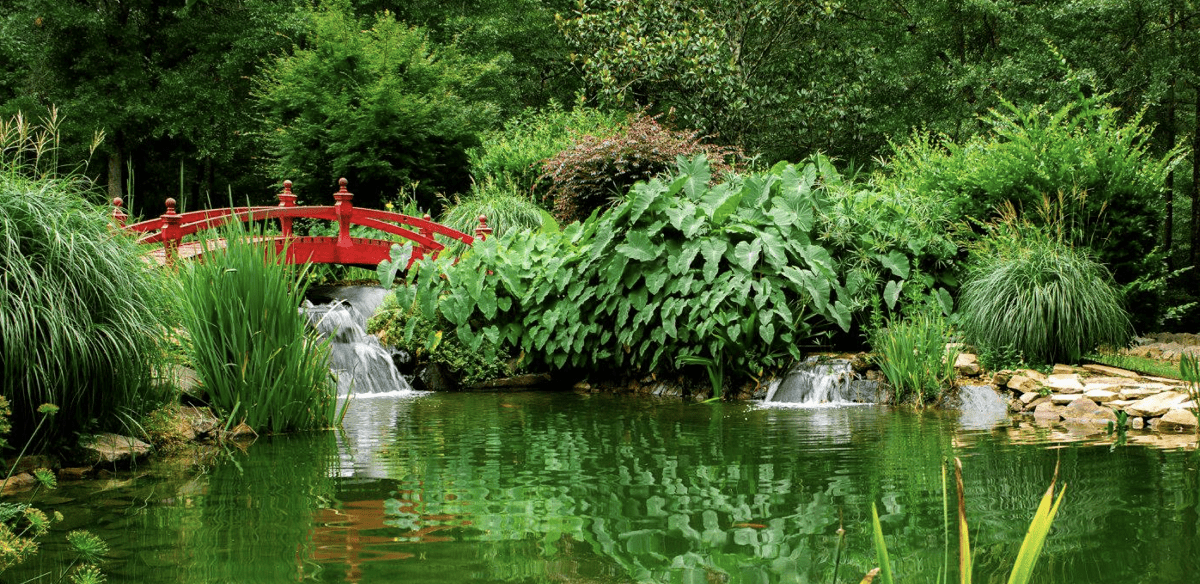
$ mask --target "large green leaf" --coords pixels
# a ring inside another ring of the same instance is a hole
[[[668,259],[668,266],[672,275],[679,275],[689,270],[696,256],[701,251],[701,242],[697,241],[689,241],[683,245],[679,252]]]
[[[881,254],[877,256],[882,266],[888,269],[895,275],[903,279],[908,279],[910,272],[910,264],[907,256],[897,250],[892,250],[886,255]]]
[[[903,282],[892,280],[887,283],[884,291],[883,298],[888,309],[890,310],[894,310],[903,288]]]
[[[651,261],[657,258],[662,249],[661,245],[653,243],[646,234],[640,231],[632,231],[627,234],[625,243],[621,244],[616,247],[616,251],[631,259],[644,262]]]
[[[742,190],[726,182],[709,189],[701,198],[701,206],[708,214],[712,222],[716,225],[722,224],[736,209],[742,197]]]
[[[724,239],[716,237],[711,237],[701,241],[700,252],[706,262],[703,268],[703,274],[705,282],[712,282],[719,270],[721,261],[728,247],[728,242]]]
[[[762,251],[762,243],[759,239],[751,242],[741,241],[727,254],[731,262],[747,271],[753,271],[759,261]]]

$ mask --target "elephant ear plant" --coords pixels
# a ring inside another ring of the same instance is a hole
[[[715,182],[706,158],[678,159],[675,177],[637,183],[617,206],[559,230],[514,234],[479,242],[459,261],[424,259],[408,272],[409,286],[397,287],[397,307],[420,309],[428,320],[444,318],[468,347],[491,347],[555,369],[569,367],[590,371],[620,369],[647,372],[680,365],[701,364],[708,370],[714,395],[720,395],[729,370],[755,377],[766,367],[780,365],[835,327],[848,331],[851,325],[851,299],[863,285],[843,282],[837,258],[819,242],[818,219],[829,203],[823,184],[839,180],[826,160],[819,159],[802,166],[780,164],[767,172]]]

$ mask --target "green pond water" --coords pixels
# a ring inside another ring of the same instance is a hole
[[[811,409],[763,409],[753,404],[692,404],[641,397],[547,393],[505,394],[442,394],[354,400],[343,431],[261,438],[249,448],[186,464],[145,464],[112,480],[63,486],[34,498],[43,509],[66,515],[34,561],[2,576],[9,583],[61,570],[66,554],[60,542],[68,529],[89,528],[113,547],[104,567],[110,582],[168,583],[263,582],[561,582],[584,583],[663,582],[827,583],[833,581],[839,525],[847,532],[837,582],[857,583],[875,563],[869,532],[870,505],[878,505],[898,582],[935,582],[946,564],[941,465],[946,458],[961,457],[978,582],[1004,582],[1030,518],[1059,461],[1067,495],[1036,572],[1035,582],[1179,583],[1200,581],[1200,527],[1197,461],[1194,452],[1131,445],[1037,443],[1038,429],[1017,440],[1006,428],[964,431],[953,413],[918,413],[875,406]]]

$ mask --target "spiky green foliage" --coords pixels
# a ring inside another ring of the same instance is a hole
[[[484,182],[473,185],[470,194],[464,197],[455,197],[454,204],[446,209],[439,221],[443,224],[468,234],[474,234],[474,230],[480,226],[479,217],[484,215],[487,224],[493,231],[492,236],[500,236],[506,233],[540,228],[545,224],[553,224],[554,218],[539,206],[529,194],[522,193],[509,184],[496,182],[490,178]],[[446,253],[457,256],[465,251],[465,245],[455,240]]]
[[[961,325],[967,341],[978,346],[996,348],[1009,346],[1031,363],[1078,362],[1082,355],[1101,345],[1122,346],[1130,339],[1133,331],[1121,298],[1107,270],[1083,251],[1050,237],[1042,230],[1009,222],[1004,233],[992,235],[988,245],[979,250],[968,278],[960,292]]]
[[[275,248],[252,243],[239,225],[224,232],[227,245],[205,254],[203,261],[182,265],[182,317],[190,339],[191,361],[202,381],[205,399],[221,416],[232,422],[243,421],[253,428],[278,432],[334,426],[337,415],[337,396],[329,365],[328,345],[316,340],[299,311],[307,283],[304,271],[285,266]]]
[[[44,437],[48,439],[89,426],[93,419],[112,424],[118,411],[156,405],[166,396],[152,384],[151,372],[163,353],[160,345],[173,314],[162,308],[169,297],[162,274],[146,262],[132,239],[110,228],[106,209],[87,202],[83,184],[69,179],[32,179],[12,171],[0,173],[0,305],[0,389],[13,405],[14,436],[26,437],[38,420],[37,406],[53,402],[64,409]]]
[[[912,401],[919,404],[937,400],[945,388],[949,387],[955,377],[954,364],[956,352],[946,350],[949,328],[941,314],[931,311],[924,311],[903,319],[892,320],[887,327],[876,330],[871,336],[870,343],[878,364],[895,391],[894,399],[897,403]]]

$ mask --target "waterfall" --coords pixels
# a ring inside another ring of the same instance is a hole
[[[860,378],[854,371],[849,359],[825,359],[811,357],[792,368],[783,379],[772,381],[763,404],[803,407],[841,406],[878,402],[879,383]]]
[[[413,393],[412,387],[399,372],[395,363],[406,363],[409,358],[408,354],[383,346],[377,338],[365,332],[367,321],[381,303],[387,292],[383,288],[353,286],[349,287],[319,287],[310,291],[310,298],[318,300],[319,305],[306,300],[304,308],[310,323],[323,339],[329,339],[331,346],[331,366],[338,380],[338,396],[350,395],[363,396],[384,394]]]

